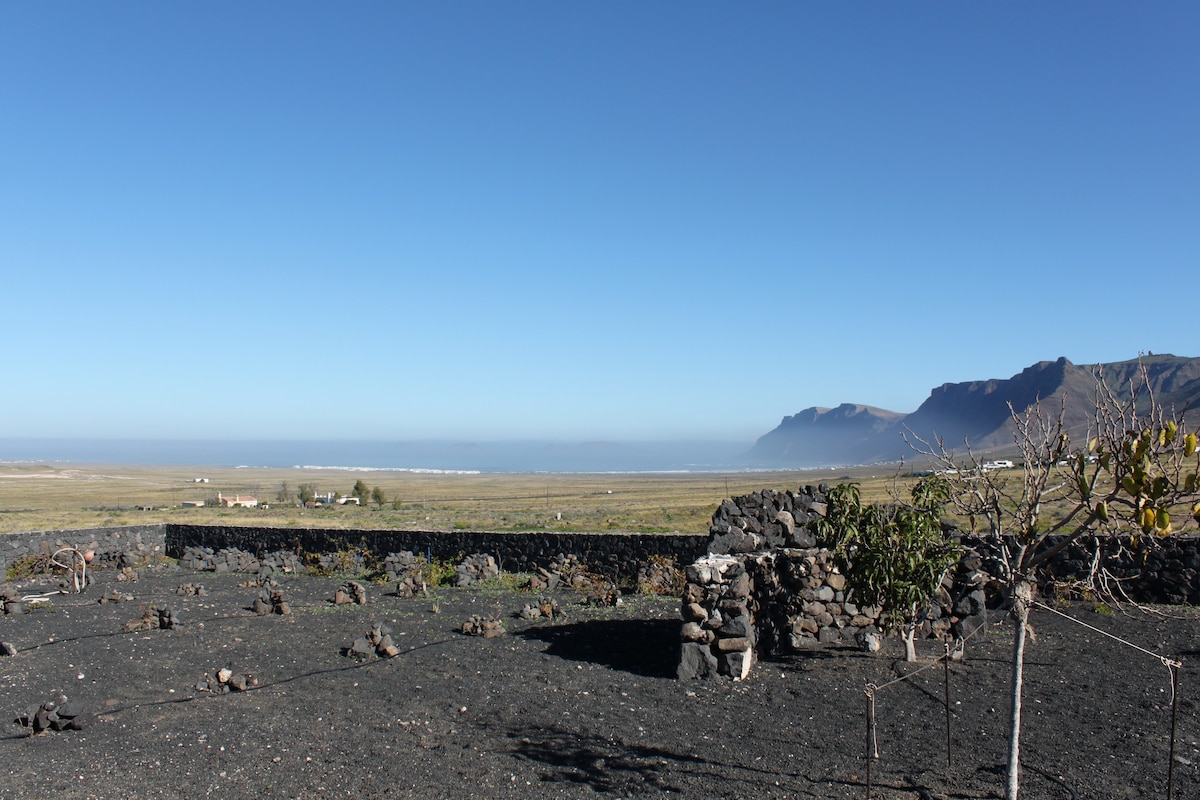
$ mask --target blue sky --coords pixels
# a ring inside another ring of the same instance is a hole
[[[1077,363],[1124,360],[1146,350],[1200,356],[1194,316],[1200,285],[1200,7],[1194,3],[429,3],[54,3],[0,5],[0,268],[3,274],[5,362],[0,437],[752,440],[802,408],[856,402],[911,412],[940,383],[1009,377],[1035,361],[1065,356]]]

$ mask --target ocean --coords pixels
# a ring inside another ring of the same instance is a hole
[[[426,472],[534,473],[699,472],[755,471],[766,467],[747,461],[748,443],[720,441],[657,442],[560,442],[508,441],[504,442],[305,440],[292,441],[10,438],[0,440],[0,462],[60,462],[165,465],[338,468],[364,470],[402,470]]]

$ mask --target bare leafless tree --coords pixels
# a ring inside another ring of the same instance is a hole
[[[1165,409],[1155,396],[1144,366],[1124,393],[1113,390],[1097,371],[1094,417],[1087,431],[1074,437],[1065,424],[1066,401],[1051,415],[1039,400],[1024,410],[1010,406],[1014,440],[1020,459],[1020,472],[988,469],[967,441],[965,457],[957,457],[939,439],[924,439],[911,433],[906,437],[915,451],[935,462],[952,480],[951,506],[968,519],[979,535],[993,539],[1006,564],[1004,580],[1014,621],[1009,754],[1006,787],[1008,800],[1018,800],[1024,653],[1029,627],[1029,612],[1038,592],[1039,574],[1054,557],[1086,535],[1113,537],[1129,534],[1153,538],[1180,532],[1200,520],[1197,437],[1185,429],[1184,410]]]

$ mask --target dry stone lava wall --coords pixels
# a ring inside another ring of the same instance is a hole
[[[590,570],[616,581],[634,583],[641,567],[654,556],[663,556],[683,567],[706,552],[708,536],[693,534],[423,531],[318,529],[183,525],[169,525],[166,538],[167,553],[177,558],[189,547],[237,549],[259,554],[288,550],[317,553],[348,548],[363,548],[381,558],[390,553],[406,551],[448,560],[479,553],[492,556],[501,570],[508,572],[534,572],[538,567],[549,568],[553,560],[563,554],[575,555]]]
[[[726,675],[743,678],[756,658],[791,654],[822,646],[851,646],[876,649],[882,636],[880,607],[858,605],[828,551],[817,546],[810,524],[825,513],[827,486],[805,487],[795,492],[764,491],[723,501],[712,519],[708,553],[689,567],[682,602],[680,678]],[[1066,589],[1101,568],[1109,578],[1110,588],[1136,602],[1200,605],[1200,543],[1196,536],[1161,539],[1083,537],[1053,558],[1041,579],[1043,594]],[[947,521],[943,531],[963,547],[959,561],[950,568],[917,631],[918,637],[968,638],[986,623],[988,610],[1003,605],[1002,582],[1006,567],[1005,548],[1015,553],[1016,541],[1001,542],[964,535]]]
[[[144,525],[0,534],[0,579],[15,562],[24,557],[52,554],[63,547],[96,552],[96,566],[128,566],[126,562],[141,561],[166,554],[165,539],[165,524]]]

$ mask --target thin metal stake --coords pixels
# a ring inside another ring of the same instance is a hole
[[[952,768],[951,751],[951,718],[949,684],[950,660],[950,646],[947,642],[945,646],[944,667],[944,700],[946,723],[946,748],[947,766]]]
[[[1172,680],[1172,708],[1167,790],[1166,800],[1171,800],[1173,793],[1173,782],[1177,713],[1179,694],[1178,690],[1179,672],[1180,666],[1170,665],[1169,668]]]
[[[867,738],[866,761],[866,799],[870,800],[872,791],[871,758],[872,721],[873,717],[873,696],[869,690],[867,693]]]
[[[872,760],[879,757],[875,729],[875,700],[874,696],[875,688],[874,684],[868,684],[866,688],[867,702],[867,737],[866,760],[866,798],[870,800],[872,793]]]

